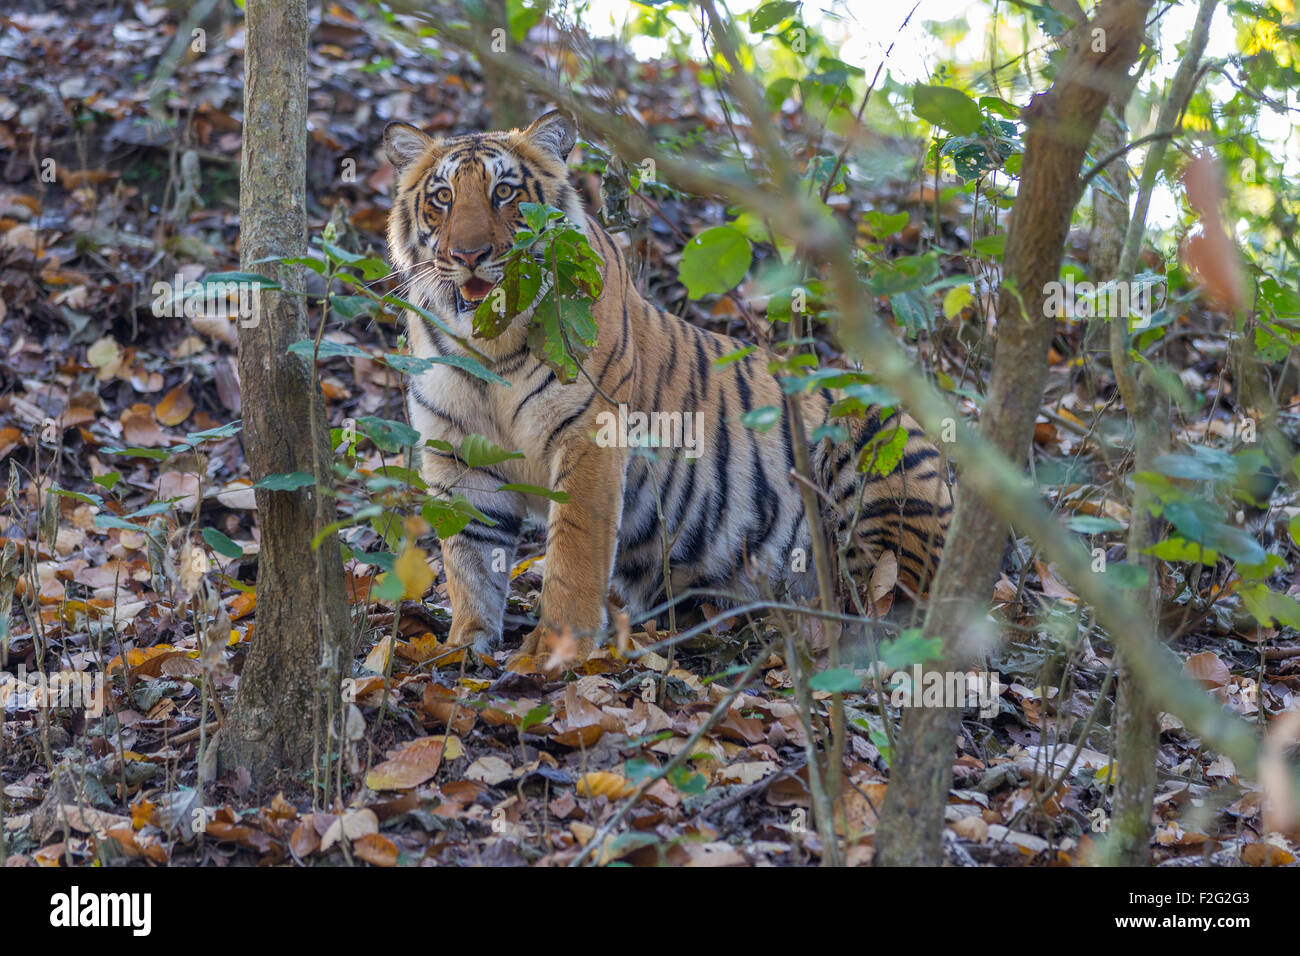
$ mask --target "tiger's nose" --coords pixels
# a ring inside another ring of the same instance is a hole
[[[454,249],[450,251],[451,258],[472,270],[489,256],[492,248],[490,244],[473,249]]]

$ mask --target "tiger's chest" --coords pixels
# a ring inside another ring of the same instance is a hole
[[[529,352],[521,335],[517,340],[508,334],[485,348],[488,360],[483,364],[506,383],[485,380],[454,365],[439,365],[409,380],[408,402],[412,423],[424,437],[444,440],[459,448],[468,435],[480,435],[506,451],[523,455],[493,465],[495,471],[510,482],[550,488],[555,474],[555,461],[570,430],[590,407],[595,393],[584,379],[567,385],[559,381],[552,370]],[[412,324],[410,337],[413,355],[428,358],[459,353],[459,348]],[[538,498],[529,503],[541,507],[545,500]]]

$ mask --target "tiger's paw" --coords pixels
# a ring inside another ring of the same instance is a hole
[[[549,677],[556,677],[566,669],[579,665],[591,655],[594,641],[589,637],[577,637],[569,627],[558,630],[544,625],[540,625],[525,637],[519,650],[507,662],[505,670],[522,674],[539,674]]]
[[[499,642],[499,637],[486,631],[477,629],[468,629],[458,632],[454,630],[447,637],[447,645],[455,647],[467,647],[478,657],[492,663],[492,654]]]

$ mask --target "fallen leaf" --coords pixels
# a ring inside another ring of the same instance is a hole
[[[154,409],[154,413],[158,421],[162,424],[170,427],[180,425],[193,412],[195,404],[189,392],[187,383],[183,382],[167,393]]]
[[[432,778],[438,770],[443,754],[443,739],[439,735],[414,739],[403,745],[390,758],[370,770],[365,777],[365,785],[373,790],[387,790],[410,789]]]
[[[396,865],[398,858],[398,850],[394,843],[386,837],[377,833],[369,833],[361,837],[353,843],[352,849],[354,854],[360,859],[373,865],[387,867]]]

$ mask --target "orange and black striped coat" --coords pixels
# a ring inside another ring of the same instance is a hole
[[[502,276],[502,261],[522,223],[519,202],[547,203],[581,226],[604,263],[604,290],[592,308],[599,336],[576,381],[566,385],[527,348],[527,312],[496,339],[473,341],[509,387],[489,383],[449,363],[412,378],[408,391],[410,419],[422,436],[459,444],[474,432],[525,457],[469,470],[453,454],[425,447],[421,471],[434,494],[464,493],[495,525],[473,523],[441,544],[453,617],[451,640],[486,650],[499,639],[516,544],[528,514],[546,521],[546,553],[537,629],[525,640],[523,654],[545,651],[549,637],[567,629],[577,636],[580,657],[606,624],[606,597],[611,585],[634,615],[665,599],[664,552],[667,545],[673,594],[696,588],[739,597],[782,592],[804,597],[816,591],[808,525],[798,487],[788,476],[795,460],[788,420],[762,432],[742,425],[742,416],[757,407],[784,405],[781,389],[761,351],[721,366],[714,361],[743,347],[737,340],[697,328],[647,302],[635,289],[621,251],[602,228],[584,214],[564,164],[577,135],[566,117],[551,112],[525,130],[433,139],[407,124],[390,124],[384,142],[399,175],[388,230],[389,250],[409,296],[462,337],[470,338],[472,311]],[[906,414],[882,422],[875,412],[845,420],[848,441],[821,439],[810,450],[816,480],[837,509],[822,516],[840,537],[857,516],[848,556],[856,580],[863,580],[881,553],[892,550],[899,560],[899,581],[917,590],[932,570],[949,521],[952,502],[940,453]],[[618,405],[630,416],[637,412],[691,415],[701,426],[696,449],[658,448],[650,456],[600,439]],[[861,449],[883,426],[908,430],[901,465],[886,477],[864,477],[857,469]],[[432,324],[411,315],[408,336],[414,354],[425,357],[457,355],[462,347]],[[832,395],[824,390],[804,397],[805,434],[826,423]],[[563,503],[497,488],[513,483],[548,487],[569,495]]]

